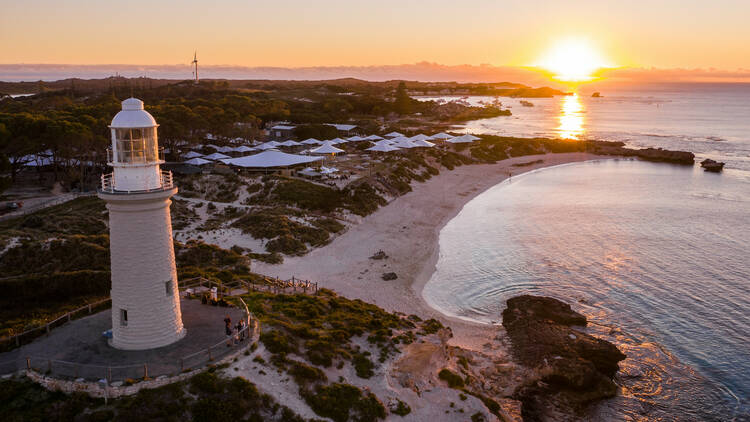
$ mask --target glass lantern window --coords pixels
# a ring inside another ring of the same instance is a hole
[[[134,164],[154,162],[158,160],[158,144],[156,132],[156,128],[133,128],[131,129],[117,128],[115,132],[117,155],[117,161],[121,163],[130,163]]]

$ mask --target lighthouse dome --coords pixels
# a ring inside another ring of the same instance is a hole
[[[144,128],[157,126],[157,123],[151,114],[144,110],[143,101],[135,98],[129,98],[121,102],[122,110],[116,114],[111,123],[110,127],[115,128]]]

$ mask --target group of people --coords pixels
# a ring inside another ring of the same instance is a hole
[[[227,342],[227,347],[230,347],[233,343],[237,344],[245,339],[245,323],[244,319],[240,319],[234,327],[232,327],[231,317],[227,314],[224,320],[225,326],[225,333],[228,337]]]

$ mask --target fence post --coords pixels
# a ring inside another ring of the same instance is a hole
[[[69,311],[67,314],[67,319],[69,323],[71,320],[71,314]]]
[[[92,308],[90,302],[88,305],[88,313],[91,314],[92,312]]]
[[[147,365],[145,362],[143,366],[144,370],[144,380],[148,378],[148,370]]]
[[[26,358],[27,370],[31,370],[30,361],[30,357],[28,357]]]

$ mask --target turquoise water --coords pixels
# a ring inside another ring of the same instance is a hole
[[[722,174],[705,173],[699,168],[625,160],[604,160],[548,168],[512,178],[477,196],[440,233],[440,255],[436,271],[423,292],[427,302],[447,313],[484,322],[498,323],[506,298],[525,293],[554,296],[571,303],[595,322],[590,330],[617,343],[629,355],[616,381],[624,388],[620,397],[599,407],[601,415],[628,415],[653,419],[678,417],[682,420],[725,420],[750,413],[750,213],[750,178],[742,171],[726,171]]]

